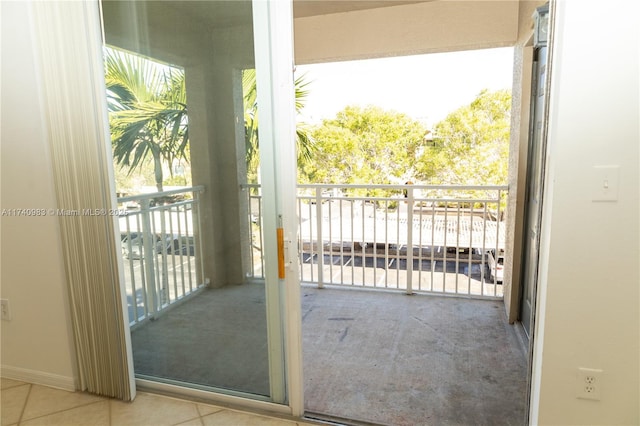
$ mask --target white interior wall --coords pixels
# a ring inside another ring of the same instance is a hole
[[[1,357],[3,377],[27,380],[74,390],[74,356],[67,304],[67,291],[57,218],[47,212],[46,216],[34,217],[1,215],[1,297],[9,300],[12,320],[1,322]],[[29,20],[29,5],[25,2],[1,2],[2,31],[1,106],[1,209],[55,209],[56,205],[53,186],[51,164],[37,78]]]
[[[639,264],[640,260],[639,195],[639,34],[637,19],[640,9],[638,3],[629,1],[561,0],[557,2],[556,30],[553,56],[548,145],[548,169],[543,211],[537,332],[531,409],[532,423],[544,425],[596,424],[619,425],[640,423],[639,406]],[[592,170],[595,165],[620,165],[619,193],[617,202],[592,202],[597,187]],[[577,367],[602,369],[602,399],[598,401],[576,399]]]

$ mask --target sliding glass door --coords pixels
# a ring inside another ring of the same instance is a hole
[[[284,360],[299,364],[299,349],[286,346],[285,334],[297,338],[296,309],[285,318],[283,306],[297,296],[285,283],[297,276],[295,264],[287,261],[288,241],[295,241],[295,171],[292,68],[284,69],[278,64],[292,64],[290,47],[274,49],[275,40],[291,44],[291,5],[284,2],[218,1],[106,1],[102,3],[109,119],[120,214],[120,236],[136,377],[141,380],[289,405],[290,386],[298,387]],[[250,212],[257,207],[261,213],[258,218]]]

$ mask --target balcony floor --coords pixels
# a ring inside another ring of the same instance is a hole
[[[515,425],[524,423],[526,391],[526,358],[522,343],[514,327],[506,323],[503,302],[425,295],[407,296],[401,293],[331,289],[319,290],[303,286],[303,336],[306,410],[369,422],[394,425],[441,424],[469,425],[474,424]]]
[[[506,324],[503,302],[425,295],[407,296],[401,293],[346,289],[324,289],[302,286],[302,299],[305,408],[310,412],[374,423],[394,425],[441,424],[524,424],[526,384],[526,355],[515,326]],[[154,375],[198,383],[216,383],[232,388],[264,393],[268,390],[265,327],[264,322],[255,320],[264,310],[263,287],[259,283],[205,291],[153,321],[143,325],[132,332],[136,374]]]

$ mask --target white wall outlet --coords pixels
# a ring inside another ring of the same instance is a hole
[[[11,320],[11,316],[9,307],[9,303],[8,299],[2,299],[0,300],[1,312],[1,320],[5,320],[7,321]]]
[[[576,390],[578,399],[601,400],[603,384],[602,379],[603,370],[586,368],[578,368],[577,377],[577,386]]]

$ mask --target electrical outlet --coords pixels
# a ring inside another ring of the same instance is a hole
[[[603,384],[602,379],[603,370],[584,368],[578,368],[577,379],[577,398],[595,400],[601,400]]]
[[[7,321],[11,320],[11,318],[8,299],[2,299],[0,300],[1,310],[1,320],[5,320]]]

